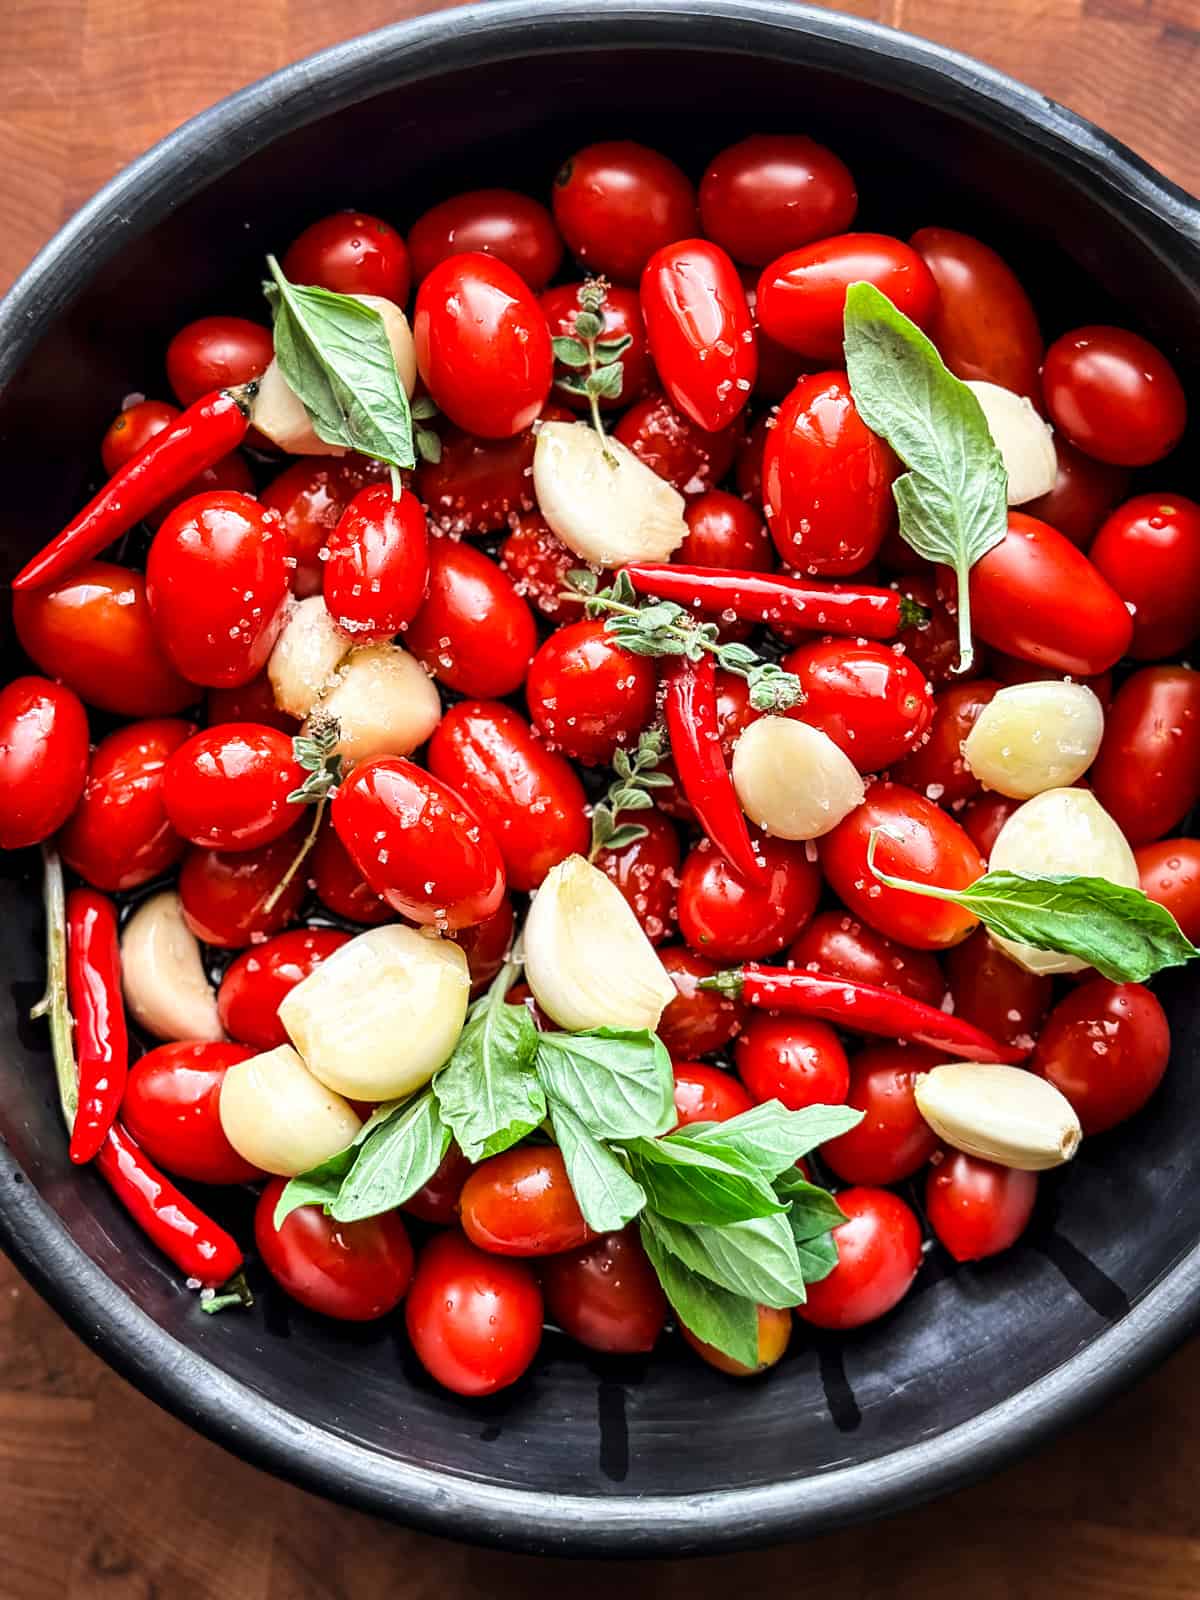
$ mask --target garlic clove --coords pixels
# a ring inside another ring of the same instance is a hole
[[[947,1063],[919,1075],[915,1082],[915,1101],[922,1116],[937,1136],[955,1148],[978,1158],[1025,1171],[1047,1170],[1073,1159],[1083,1136],[1079,1119],[1069,1101],[1051,1082],[1023,1068],[993,1063]]]
[[[323,691],[330,686],[338,667],[351,648],[351,641],[335,624],[320,594],[302,600],[291,606],[266,668],[277,707],[300,720],[307,716]]]
[[[966,385],[978,399],[994,442],[1001,455],[1008,474],[1008,505],[1020,505],[1050,492],[1057,479],[1057,459],[1052,430],[1027,398],[1002,387],[982,380],[969,380]]]
[[[1099,749],[1104,727],[1104,712],[1096,695],[1084,684],[1052,680],[1014,684],[999,690],[979,715],[961,748],[968,767],[987,787],[1012,798],[1027,799],[1049,789],[1069,786],[1090,767]]]
[[[577,853],[552,868],[533,898],[523,934],[525,977],[540,1008],[564,1029],[575,1031],[596,1027],[656,1029],[663,1010],[677,995],[674,985],[624,897],[607,876]]]
[[[417,365],[414,340],[409,322],[403,309],[394,302],[384,297],[367,294],[354,295],[362,304],[374,309],[381,315],[392,351],[400,381],[410,399],[415,391],[417,377]]]
[[[749,725],[741,734],[734,749],[731,770],[737,796],[748,817],[769,834],[787,840],[812,840],[830,831],[865,799],[864,781],[849,758],[822,730],[790,718],[765,715]]]
[[[121,971],[125,1000],[135,1021],[156,1038],[167,1041],[224,1039],[224,1032],[219,1018],[216,994],[204,971],[199,943],[185,923],[178,894],[167,889],[143,901],[128,920],[121,935]]]
[[[264,1171],[290,1177],[309,1169],[351,1144],[362,1124],[358,1116],[340,1095],[333,1093],[313,1076],[294,1049],[284,1044],[229,1067],[222,1082],[219,1103],[220,1124],[230,1144],[243,1158]]]
[[[632,561],[667,561],[687,536],[683,497],[617,440],[602,437],[587,423],[546,422],[538,428],[533,470],[534,490],[542,516],[559,539],[584,562],[603,567],[616,567]]]
[[[352,1098],[377,1102],[405,1096],[425,1084],[450,1056],[464,1024],[471,986],[466,956],[455,942],[406,925],[390,924],[360,934],[339,949],[289,992],[279,1007],[279,1019],[311,1072],[326,1086]]]
[[[378,756],[408,756],[429,739],[441,719],[442,705],[435,684],[418,661],[398,645],[386,643],[353,649],[309,714],[335,717],[341,730],[338,750],[350,765]]]

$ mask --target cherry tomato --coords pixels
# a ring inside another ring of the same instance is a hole
[[[777,1100],[790,1110],[800,1110],[815,1104],[837,1105],[845,1101],[849,1082],[849,1070],[846,1054],[833,1029],[821,1021],[764,1014],[752,1016],[737,1039],[734,1048],[735,1068],[755,1103]]]
[[[694,847],[685,860],[680,879],[679,902],[680,927],[686,943],[699,953],[727,962],[755,959],[773,953],[796,938],[813,913],[820,893],[820,873],[801,845],[764,836],[755,841],[766,868],[763,885],[745,885],[707,838]]]
[[[1041,394],[1039,372],[1044,344],[1032,304],[1011,268],[993,249],[974,237],[946,228],[926,227],[913,234],[910,244],[931,272],[939,293],[937,308],[926,330],[950,371],[963,380],[985,381],[1028,397],[1040,408]]]
[[[170,386],[182,406],[187,406],[214,390],[239,386],[261,377],[274,357],[274,342],[271,330],[259,324],[240,317],[219,315],[201,318],[186,325],[171,340],[166,353],[166,370]]]
[[[264,1266],[292,1298],[315,1313],[350,1322],[370,1321],[388,1314],[400,1303],[413,1278],[413,1251],[401,1218],[393,1211],[353,1222],[337,1222],[318,1205],[304,1205],[291,1212],[277,1230],[273,1217],[287,1180],[277,1177],[264,1188],[255,1211],[255,1243]]]
[[[124,725],[99,742],[91,757],[82,797],[59,838],[59,848],[65,863],[95,888],[111,893],[132,889],[166,872],[182,858],[187,846],[168,821],[164,803],[164,774],[171,756],[196,732],[193,724],[177,719],[157,719]]]
[[[893,774],[896,780],[920,792],[946,809],[957,809],[980,792],[982,786],[962,756],[962,745],[980,714],[999,689],[999,683],[977,679],[945,688],[934,699],[932,722],[925,742],[915,747],[896,767]]]
[[[231,1037],[262,1052],[287,1043],[289,1038],[278,1016],[278,1007],[288,994],[334,952],[349,941],[351,935],[335,929],[303,928],[284,932],[238,956],[225,971],[218,993],[218,1008],[222,1026]]]
[[[999,795],[985,793],[968,803],[958,819],[986,862],[989,857],[1000,831],[1008,819],[1023,802]]]
[[[842,233],[787,252],[765,267],[759,281],[757,308],[760,325],[768,335],[805,358],[838,363],[843,356],[843,316],[847,287],[858,280],[870,282],[889,298],[898,309],[921,327],[927,328],[938,311],[938,288],[929,268],[914,250],[896,238],[874,233]]]
[[[754,508],[738,497],[721,490],[711,490],[690,500],[685,509],[688,536],[681,553],[690,565],[734,569],[741,571],[771,571],[775,565],[774,549],[762,518]]]
[[[341,458],[319,457],[297,459],[260,492],[261,505],[279,513],[284,524],[292,592],[301,599],[322,592],[324,564],[319,556],[349,503],[365,487],[386,473],[386,468],[363,457],[352,455]]]
[[[653,369],[640,298],[635,290],[611,284],[606,291],[603,308],[604,327],[598,341],[606,342],[628,337],[632,342],[621,355],[622,384],[619,396],[599,396],[601,410],[621,409],[642,397],[652,385]],[[552,337],[576,337],[575,317],[580,308],[578,296],[583,284],[573,283],[549,288],[539,297]],[[555,396],[574,411],[586,413],[589,409],[588,398],[565,389],[561,382],[565,367],[556,382]]]
[[[453,789],[403,758],[381,757],[360,764],[336,792],[331,813],[339,837],[370,886],[411,921],[451,930],[483,921],[496,911],[506,890],[504,866],[497,845],[465,800]]]
[[[510,189],[492,188],[457,194],[422,213],[408,233],[408,248],[414,276],[419,283],[444,261],[463,252],[484,253],[502,262],[518,274],[534,292],[541,291],[558,270],[564,249],[548,210],[535,199]]]
[[[583,1217],[570,1184],[562,1153],[554,1146],[520,1146],[481,1162],[467,1179],[461,1195],[460,1212],[464,1233],[472,1243],[493,1253],[510,1256],[551,1255],[561,1250],[574,1249],[593,1236]]]
[[[850,1062],[848,1092],[842,1097],[851,1108],[865,1112],[859,1125],[821,1146],[822,1159],[842,1181],[853,1184],[892,1185],[922,1168],[938,1147],[937,1137],[918,1111],[914,1094],[916,1079],[943,1059],[938,1052],[917,1045],[876,1044],[860,1051]]]
[[[24,651],[48,675],[59,679],[91,706],[132,717],[157,717],[177,712],[196,700],[198,691],[173,668],[154,634],[143,575],[109,562],[90,561],[78,566],[69,577],[52,587],[17,591],[12,596],[13,625]]]
[[[702,978],[714,976],[720,968],[716,963],[696,954],[683,945],[658,950],[659,958],[677,989],[676,998],[669,1002],[660,1019],[657,1033],[673,1059],[684,1061],[722,1049],[742,1026],[746,1011],[741,1003],[718,991],[697,989],[697,984]]]
[[[534,1272],[526,1262],[504,1258],[478,1250],[456,1231],[445,1231],[429,1242],[420,1256],[405,1307],[407,1331],[417,1357],[439,1384],[455,1393],[472,1397],[490,1394],[515,1382],[532,1362],[540,1343],[543,1317],[542,1297]]]
[[[442,1161],[431,1179],[404,1203],[402,1209],[423,1221],[440,1226],[451,1226],[456,1223],[461,1190],[473,1168],[453,1139]]]
[[[933,696],[930,684],[906,656],[881,643],[834,639],[805,645],[785,656],[782,666],[800,679],[805,698],[791,715],[823,731],[862,772],[876,772],[897,762],[920,744],[933,719]]]
[[[848,980],[888,988],[932,1006],[940,1006],[947,988],[936,958],[925,951],[906,948],[840,910],[819,911],[788,951],[788,962],[797,968]]]
[[[766,443],[770,432],[776,424],[774,416],[766,412],[754,422],[737,447],[736,458],[736,485],[738,494],[756,508],[764,504],[763,467]],[[789,382],[788,391],[793,386]]]
[[[875,864],[886,874],[962,890],[983,874],[983,863],[972,841],[958,824],[924,796],[896,783],[881,782],[871,785],[863,803],[819,841],[822,867],[831,886],[851,912],[891,938],[919,949],[938,949],[959,943],[975,926],[978,918],[960,907],[878,884],[867,865],[867,845],[872,830],[880,830]]]
[[[831,1329],[850,1329],[873,1321],[890,1311],[907,1294],[921,1263],[921,1230],[914,1212],[902,1199],[884,1189],[856,1187],[839,1192],[836,1200],[848,1219],[832,1233],[838,1252],[838,1263],[825,1279],[809,1285],[806,1303],[795,1308],[795,1315],[808,1324]]]
[[[279,708],[275,702],[273,686],[265,670],[246,684],[227,689],[210,688],[205,697],[205,722],[211,727],[230,722],[251,722],[275,728],[291,737],[299,730],[300,721]]]
[[[983,675],[987,668],[988,652],[977,638],[975,656],[971,669],[964,674],[958,670],[959,655],[956,595],[945,586],[933,572],[922,572],[902,579],[894,585],[902,595],[924,608],[928,614],[926,620],[900,630],[896,642],[903,645],[907,655],[921,670],[936,689]]]
[[[860,571],[874,556],[896,515],[890,487],[901,466],[888,445],[864,425],[857,412],[844,373],[826,372],[801,378],[783,404],[766,439],[763,460],[763,494],[768,527],[782,560],[805,574],[844,575]]]
[[[678,917],[676,905],[681,854],[678,834],[669,819],[657,810],[644,810],[633,814],[633,821],[647,830],[644,836],[616,850],[603,848],[596,854],[595,863],[616,885],[630,906],[651,944],[658,945],[676,934]]]
[[[241,948],[279,931],[296,913],[307,889],[303,872],[295,874],[269,911],[265,906],[292,863],[300,847],[306,824],[302,821],[288,834],[254,850],[232,852],[193,847],[183,859],[178,884],[184,919],[202,941],[224,948]]]
[[[512,901],[506,895],[495,912],[482,922],[457,930],[451,936],[467,957],[473,995],[487,988],[503,967],[512,946],[515,918]]]
[[[250,1058],[255,1053],[240,1043],[187,1041],[159,1045],[130,1065],[120,1116],[133,1138],[154,1162],[176,1177],[211,1184],[237,1184],[255,1181],[263,1174],[235,1151],[224,1133],[219,1116],[220,1094],[225,1075],[230,1066]]]
[[[674,1099],[678,1129],[694,1123],[722,1122],[751,1109],[754,1102],[735,1076],[719,1067],[695,1060],[674,1063]]]
[[[324,602],[335,623],[359,643],[390,639],[412,620],[425,598],[429,576],[428,539],[425,514],[415,495],[408,493],[395,500],[390,486],[381,484],[362,489],[349,504],[329,539],[323,577]]]
[[[642,273],[640,295],[651,355],[662,385],[675,407],[707,432],[721,432],[744,409],[757,376],[757,356],[752,320],[737,268],[723,249],[705,240],[692,238],[665,245],[651,256]]]
[[[584,789],[568,761],[541,745],[524,719],[512,708],[495,702],[470,701],[451,706],[429,743],[428,763],[431,774],[464,798],[487,827],[501,853],[513,889],[536,889],[552,867],[573,853],[587,853],[590,836]]]
[[[15,849],[39,843],[58,830],[75,808],[83,792],[88,769],[89,741],[87,714],[73,690],[44,678],[23,675],[0,688],[0,849]]]
[[[1057,475],[1054,487],[1046,494],[1024,505],[1023,510],[1029,515],[1049,524],[1082,549],[1087,549],[1106,515],[1127,493],[1130,477],[1128,469],[1097,461],[1075,448],[1061,435],[1056,435]]]
[[[665,1324],[668,1305],[655,1273],[641,1245],[636,1225],[604,1235],[578,1249],[548,1257],[541,1271],[547,1314],[571,1337],[588,1349],[617,1354],[648,1353],[654,1346]]]
[[[484,438],[508,438],[530,427],[547,401],[553,378],[553,358],[547,322],[531,290],[514,270],[501,261],[477,251],[452,256],[435,267],[422,281],[417,294],[413,331],[419,372],[437,406],[457,425]]]
[[[445,536],[430,541],[428,596],[409,625],[404,643],[440,683],[466,696],[497,697],[512,693],[524,680],[537,645],[536,626],[530,609],[512,582],[489,556],[475,548]]]
[[[367,925],[377,925],[395,920],[395,914],[389,904],[372,890],[351,859],[331,823],[326,821],[322,825],[307,863],[308,873],[318,898],[325,907],[336,915]]]
[[[1064,675],[1056,669],[1021,660],[998,651],[991,651],[989,658],[990,675],[1002,685],[1007,685],[1037,681],[1063,681]],[[1073,677],[1072,681],[1080,683],[1092,690],[1107,712],[1113,697],[1113,675],[1110,670],[1090,677]]]
[[[757,313],[758,269],[741,267],[739,274],[750,315],[758,357],[758,368],[754,389],[756,398],[777,402],[785,398],[798,380],[811,364],[805,363],[795,353],[767,336],[760,327]]]
[[[1142,845],[1169,833],[1200,798],[1200,672],[1179,666],[1141,668],[1126,679],[1116,696],[1107,717],[1100,749],[1089,776],[1098,801],[1108,811],[1132,845]]]
[[[151,439],[170,425],[180,414],[178,408],[159,401],[145,400],[122,411],[110,426],[102,441],[101,454],[106,471],[111,475],[141,450]],[[253,477],[245,461],[236,451],[202,471],[196,478],[161,503],[146,519],[150,527],[157,528],[170,510],[195,495],[216,490],[232,490],[242,493],[254,493]]]
[[[847,231],[857,210],[857,194],[852,173],[830,149],[803,135],[754,135],[721,151],[710,163],[702,179],[698,198],[703,231],[740,262],[762,267],[789,250]]]
[[[1033,1069],[1054,1084],[1073,1105],[1085,1135],[1101,1133],[1123,1121],[1143,1107],[1163,1077],[1170,1054],[1170,1030],[1163,1008],[1152,992],[1140,983],[1115,983],[1098,976],[1069,992],[1053,1009],[1039,1038],[1032,1062]]]
[[[1120,328],[1090,325],[1063,334],[1047,349],[1042,374],[1044,397],[1052,420],[1073,445],[1101,461],[1129,467],[1151,464],[1170,452],[1183,434],[1187,416],[1186,398],[1178,377],[1162,352],[1140,336]]]
[[[504,527],[515,513],[530,511],[534,505],[532,470],[536,439],[529,428],[505,440],[480,439],[459,429],[445,425],[440,429],[441,453],[438,462],[419,461],[415,484],[435,526],[446,532],[461,535],[477,535]],[[543,415],[557,420],[571,415],[557,407],[547,407]]]
[[[1051,1003],[1053,984],[1051,977],[1031,973],[1019,966],[980,928],[947,955],[946,971],[956,1015],[972,1023],[993,1038],[1014,1048],[1032,1052],[1037,1034]]]
[[[682,171],[665,156],[632,140],[602,142],[583,148],[566,161],[555,178],[552,199],[555,222],[570,251],[594,275],[601,274],[619,282],[635,283],[653,251],[696,232],[697,211],[694,189]]]
[[[512,531],[501,545],[498,554],[500,567],[512,580],[517,593],[529,601],[541,615],[552,620],[569,621],[584,616],[583,601],[566,598],[568,574],[579,566],[579,558],[560,541],[538,512],[530,512],[511,516]]]
[[[935,1154],[925,1187],[925,1209],[929,1224],[938,1239],[956,1261],[965,1262],[992,1256],[1010,1247],[1024,1231],[1032,1215],[1037,1195],[1037,1174],[995,1164],[957,1151]]]
[[[1200,941],[1200,840],[1185,838],[1168,838],[1140,847],[1134,852],[1139,872],[1140,886],[1149,898],[1164,906],[1175,918],[1186,938],[1195,943]]]
[[[614,436],[655,472],[683,494],[700,494],[718,484],[730,470],[741,435],[742,421],[737,419],[720,433],[708,433],[673,408],[664,395],[654,392],[629,408],[613,430]]]
[[[760,1305],[758,1309],[758,1362],[754,1368],[747,1367],[717,1348],[702,1341],[680,1322],[680,1332],[685,1341],[707,1363],[728,1376],[739,1377],[754,1376],[776,1364],[783,1356],[790,1340],[792,1321],[787,1311]]]
[[[409,252],[401,235],[385,221],[359,211],[344,211],[325,217],[310,225],[289,246],[282,263],[285,276],[293,283],[324,288],[340,294],[379,296],[403,307],[408,298],[410,283]]]
[[[1200,631],[1200,505],[1184,496],[1144,494],[1133,498],[1107,517],[1089,553],[1092,561],[1133,613],[1133,634],[1129,652],[1138,661],[1175,655],[1186,649]]]
[[[654,718],[658,676],[649,658],[629,653],[616,644],[602,619],[578,621],[557,629],[539,648],[529,667],[525,692],[532,721],[550,748],[564,751],[569,757],[588,765],[609,765],[617,748],[636,743],[638,735]]]
[[[162,779],[162,803],[174,831],[193,844],[229,851],[250,850],[280,837],[296,823],[297,809],[287,797],[302,784],[306,775],[293,756],[292,741],[277,729],[241,722],[207,729],[193,735],[169,757]]]

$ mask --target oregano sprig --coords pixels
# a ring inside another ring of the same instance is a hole
[[[319,715],[311,719],[305,732],[295,735],[292,742],[294,759],[307,775],[301,784],[286,797],[289,803],[313,806],[313,817],[308,833],[284,875],[264,903],[264,913],[273,910],[285,890],[293,879],[315,842],[329,797],[342,776],[342,757],[337,748],[340,738],[340,726],[336,718]]]
[[[413,399],[410,404],[415,450],[418,457],[429,464],[439,464],[442,454],[442,446],[440,437],[433,427],[420,425],[429,423],[439,415],[432,398],[423,395]]]
[[[599,403],[601,397],[617,400],[622,394],[624,375],[621,357],[633,342],[629,334],[606,340],[601,339],[606,323],[605,306],[609,285],[603,277],[587,278],[576,294],[579,307],[574,319],[574,334],[553,337],[552,344],[555,358],[569,370],[556,380],[560,388],[587,399],[594,429],[601,438],[605,438]],[[616,459],[606,445],[604,453],[606,461],[615,468]]]
[[[654,804],[650,789],[670,786],[670,776],[655,770],[666,753],[666,734],[662,726],[656,725],[643,731],[632,757],[621,747],[614,753],[613,766],[617,775],[603,800],[594,805],[592,819],[592,838],[589,859],[593,861],[602,849],[618,851],[646,836],[649,829],[638,823],[617,823],[618,814],[648,809]]]

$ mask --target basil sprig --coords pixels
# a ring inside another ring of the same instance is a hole
[[[526,1005],[508,1005],[506,995],[518,969],[508,963],[484,996],[474,1004],[449,1060],[434,1077],[433,1088],[443,1117],[467,1159],[474,1163],[511,1147],[539,1126],[548,1113],[545,1094],[534,1067],[539,1035]]]

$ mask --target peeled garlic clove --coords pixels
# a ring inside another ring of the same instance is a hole
[[[915,1100],[922,1117],[943,1141],[971,1156],[1021,1170],[1040,1171],[1063,1164],[1073,1158],[1083,1137],[1080,1122],[1070,1103],[1054,1085],[1036,1074],[1018,1067],[988,1063],[948,1063],[916,1077]]]
[[[295,717],[305,719],[324,690],[329,687],[338,667],[351,648],[351,640],[337,628],[320,595],[301,600],[292,606],[268,662],[267,670],[277,707]]]
[[[665,1006],[676,996],[675,987],[624,897],[607,876],[577,853],[553,867],[535,894],[524,929],[525,977],[540,1008],[564,1029],[575,1031],[601,1026],[655,1030]]]
[[[557,537],[583,561],[600,567],[617,567],[629,562],[666,561],[687,536],[683,497],[615,438],[602,438],[588,423],[547,422],[538,429],[533,468],[534,489],[541,514]]]
[[[354,649],[309,714],[336,718],[341,729],[338,750],[350,765],[378,756],[408,756],[429,738],[441,719],[442,707],[436,687],[417,659],[395,644],[386,643]]]
[[[199,943],[184,921],[179,895],[168,889],[152,896],[137,907],[121,934],[121,970],[125,1000],[135,1021],[154,1037],[167,1041],[224,1039],[224,1032],[219,1019],[216,994],[204,971]]]
[[[376,1102],[402,1097],[425,1084],[450,1056],[465,1021],[470,989],[468,965],[462,949],[454,942],[405,925],[391,924],[362,933],[337,950],[289,993],[279,1007],[279,1019],[314,1076],[330,1088],[352,1098]]]
[[[769,834],[786,840],[809,840],[827,833],[863,801],[866,790],[861,776],[844,752],[822,730],[796,720],[777,716],[765,716],[750,724],[738,738],[731,764],[732,779],[739,800],[748,817]]]
[[[1002,827],[989,857],[989,869],[1029,874],[1096,876],[1123,887],[1138,887],[1139,877],[1133,853],[1121,830],[1089,790],[1065,787],[1043,791],[1019,807]],[[1069,973],[1083,970],[1087,963],[1074,956],[1041,950],[992,934],[997,943],[1024,969],[1039,974]]]
[[[221,1126],[231,1145],[243,1158],[266,1172],[289,1177],[305,1171],[351,1144],[361,1125],[359,1117],[340,1095],[333,1093],[314,1077],[295,1050],[285,1044],[235,1064],[227,1070],[220,1089],[219,1112]]]
[[[962,745],[962,753],[972,773],[991,789],[1011,798],[1026,799],[1052,788],[1068,787],[1090,767],[1098,751],[1104,728],[1104,714],[1097,696],[1086,685],[1050,680],[1016,684],[1000,689],[984,707]]]
[[[381,315],[395,362],[400,381],[410,399],[416,387],[417,369],[414,339],[405,312],[395,303],[383,297],[367,294],[353,296],[363,304],[377,311]]]
[[[969,380],[966,385],[979,401],[993,439],[1003,459],[1008,475],[1008,505],[1019,505],[1051,492],[1057,477],[1057,459],[1052,430],[1026,397],[987,381]]]

